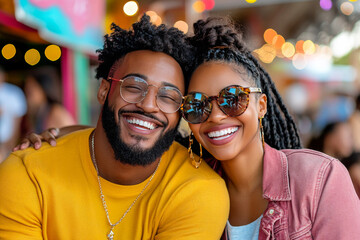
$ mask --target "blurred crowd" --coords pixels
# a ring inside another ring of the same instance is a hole
[[[349,171],[352,180],[356,191],[360,199],[360,95],[353,99],[355,107],[349,118],[345,120],[329,122],[322,129],[320,133],[311,137],[307,147],[311,149],[317,150],[340,160]]]
[[[61,97],[61,85],[59,76],[53,68],[49,67],[43,67],[28,72],[24,75],[22,83],[19,86],[12,84],[4,69],[0,68],[0,162],[6,158],[13,148],[21,138],[32,132],[36,132],[40,133],[46,129],[54,127],[61,127],[75,124],[74,118],[65,108],[62,104]]]

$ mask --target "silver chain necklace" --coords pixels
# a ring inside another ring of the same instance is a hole
[[[101,197],[103,207],[105,211],[108,222],[110,226],[110,230],[108,234],[107,235],[107,239],[109,240],[113,240],[114,234],[113,230],[118,224],[122,222],[122,221],[143,193],[148,186],[152,180],[160,164],[161,159],[160,159],[156,168],[147,183],[132,203],[128,208],[123,215],[116,223],[112,224],[110,219],[108,210],[104,195],[103,194],[100,178],[99,170],[97,164],[95,156],[94,144],[94,140],[95,132],[92,133],[91,142],[91,149],[92,161],[95,167],[97,173],[97,177],[100,193],[100,199]]]

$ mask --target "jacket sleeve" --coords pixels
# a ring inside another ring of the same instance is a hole
[[[348,172],[346,168],[337,160],[333,160],[323,167],[323,171],[321,171],[315,190],[314,207],[312,216],[314,216],[313,223],[312,234],[314,239],[359,239],[360,233],[360,201],[357,196]]]
[[[211,180],[206,179],[185,184],[175,192],[166,207],[161,220],[155,239],[158,240],[172,240],[170,239],[183,240],[203,239],[212,240],[219,240],[225,227],[229,212],[229,202],[228,193],[225,184],[221,179]]]
[[[0,240],[7,240],[19,239],[26,240],[38,240],[43,239],[41,225],[41,212],[39,198],[35,187],[28,175],[22,160],[12,153],[4,162],[0,164]]]

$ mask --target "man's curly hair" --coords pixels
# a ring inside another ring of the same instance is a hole
[[[116,61],[124,57],[127,53],[138,50],[148,50],[165,53],[174,58],[180,65],[183,71],[185,78],[185,86],[187,90],[189,76],[193,58],[193,54],[192,46],[186,42],[186,36],[179,29],[172,27],[168,27],[163,24],[156,26],[150,22],[150,18],[148,15],[144,14],[139,22],[134,23],[129,31],[125,30],[113,23],[111,29],[114,31],[110,34],[105,35],[104,45],[102,49],[97,50],[99,63],[97,70],[96,77],[99,79],[107,79],[112,67]]]

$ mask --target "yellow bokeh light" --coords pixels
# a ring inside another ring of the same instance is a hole
[[[16,49],[14,45],[12,44],[6,44],[2,49],[2,54],[4,58],[8,60],[14,57],[16,53]]]
[[[150,21],[154,24],[158,26],[159,25],[162,23],[162,19],[161,18],[156,12],[152,11],[147,11],[146,14],[150,17]]]
[[[293,44],[289,42],[286,42],[282,45],[281,50],[282,53],[285,57],[290,58],[295,54],[295,48]]]
[[[61,50],[59,46],[55,45],[48,45],[50,46],[46,47],[45,52],[44,52],[46,57],[51,61],[55,61],[59,59],[61,56]]]
[[[160,16],[157,16],[156,20],[153,22],[156,26],[160,25],[162,22],[162,20]]]
[[[277,32],[274,29],[270,28],[266,30],[265,29],[264,35],[264,39],[266,43],[271,44],[272,44],[274,37],[277,36]]]
[[[30,65],[34,66],[35,65],[40,61],[40,53],[35,49],[29,49],[25,54],[24,58],[26,62]]]
[[[123,9],[124,13],[129,16],[132,16],[136,14],[139,8],[137,2],[133,1],[128,1],[128,2],[124,4]]]
[[[349,2],[344,2],[340,5],[340,9],[341,11],[344,15],[348,15],[348,16],[352,14],[354,10],[354,6]]]
[[[314,54],[316,50],[315,45],[311,40],[308,40],[304,41],[303,45],[303,49],[305,54],[310,55]]]
[[[351,2],[356,2],[358,0],[348,0]]]
[[[307,60],[304,54],[298,53],[296,53],[293,57],[292,62],[293,66],[297,69],[300,70],[304,69],[307,65]]]
[[[186,34],[188,31],[188,24],[185,22],[180,20],[180,21],[175,22],[174,27],[177,28]]]
[[[258,0],[246,0],[246,2],[250,3],[254,3]]]
[[[254,52],[258,54],[260,60],[265,63],[272,63],[276,56],[276,50],[273,45],[267,44],[266,44],[261,47],[261,48],[254,51]]]
[[[195,12],[200,13],[204,11],[205,9],[205,4],[201,1],[195,1],[192,6]]]

